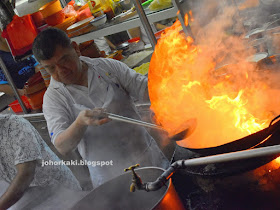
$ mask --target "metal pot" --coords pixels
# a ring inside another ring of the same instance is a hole
[[[122,0],[120,1],[119,2],[119,3],[123,10],[128,10],[132,8],[133,6],[133,4],[131,0]]]
[[[117,50],[125,50],[129,49],[129,43],[127,42],[125,42],[117,46],[116,47]]]
[[[249,41],[256,40],[254,39],[259,39],[263,37],[265,30],[262,28],[258,28],[254,29],[250,31],[246,34],[244,38],[247,39],[249,39]]]
[[[277,71],[279,70],[280,60],[280,54],[275,54],[260,60],[260,61],[257,62],[257,69],[260,71],[264,70]]]
[[[96,209],[100,210],[115,209],[132,209],[136,210],[155,209],[167,209],[165,210],[174,209],[179,210],[184,208],[170,180],[166,184],[166,185],[157,191],[153,191],[149,192],[141,191],[130,192],[130,186],[132,182],[132,177],[131,173],[127,173],[111,180],[100,186],[91,192],[76,204],[72,209],[75,210],[87,210]],[[164,169],[153,167],[146,167],[144,168],[136,169],[135,171],[141,178],[145,182],[149,181],[153,181],[161,175],[164,171]]]

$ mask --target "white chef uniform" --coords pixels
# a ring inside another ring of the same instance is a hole
[[[108,112],[136,119],[139,119],[132,97],[142,100],[147,86],[147,78],[139,74],[130,69],[123,63],[112,59],[96,58],[93,59],[81,56],[80,59],[88,64],[88,87],[76,85],[65,85],[52,79],[49,87],[44,96],[43,112],[47,121],[49,131],[52,137],[52,142],[54,142],[57,136],[72,124],[80,112],[73,104],[79,104],[89,108],[100,107],[106,108]],[[113,178],[124,173],[123,169],[131,165],[138,163],[142,166],[156,166],[164,168],[168,167],[168,161],[158,147],[154,140],[143,127],[114,120],[100,126],[89,126],[86,131],[83,138],[79,144],[78,149],[83,159],[89,161],[113,161],[113,165],[103,166],[88,166],[94,187],[96,187]]]

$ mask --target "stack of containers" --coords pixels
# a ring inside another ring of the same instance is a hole
[[[59,0],[54,0],[46,4],[38,10],[41,12],[41,13],[44,19],[49,26],[54,26],[60,24],[64,21],[65,17],[65,15],[62,9],[62,7]]]
[[[32,76],[25,84],[24,89],[26,90],[26,94],[28,98],[28,102],[29,102],[33,110],[40,110],[42,109],[43,99],[44,94],[47,88],[46,87],[45,82],[40,72],[38,72]]]

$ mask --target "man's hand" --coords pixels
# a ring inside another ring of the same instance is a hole
[[[101,108],[95,108],[91,110],[84,110],[80,112],[76,120],[77,124],[84,126],[90,125],[92,126],[96,126],[104,124],[110,121],[110,120],[104,112],[105,110]]]
[[[33,181],[35,173],[36,161],[29,161],[31,162],[27,162],[16,165],[17,170],[17,174],[4,194],[1,196],[0,201],[0,210],[8,209],[10,207],[14,204],[22,197],[24,193],[27,189],[32,181]]]
[[[54,144],[57,150],[63,155],[67,155],[67,154],[75,149],[83,137],[86,130],[88,126],[96,126],[101,125],[110,121],[110,120],[105,113],[104,115],[104,109],[100,108],[95,108],[91,110],[82,110],[79,114],[75,121],[64,131],[58,135],[56,139]]]

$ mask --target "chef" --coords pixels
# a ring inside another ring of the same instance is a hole
[[[35,57],[52,76],[50,85],[44,96],[43,109],[53,144],[61,154],[66,154],[77,148],[83,159],[92,163],[104,162],[109,163],[102,166],[97,164],[88,164],[88,166],[93,186],[96,187],[109,180],[123,173],[123,169],[131,165],[138,163],[142,166],[156,166],[164,168],[168,167],[168,161],[159,148],[154,140],[143,127],[113,120],[109,120],[104,112],[104,108],[108,112],[136,119],[139,119],[134,103],[135,99],[142,101],[149,100],[147,88],[147,78],[133,71],[121,62],[112,59],[98,58],[93,59],[81,56],[77,44],[69,39],[65,32],[55,28],[49,28],[38,34],[33,43],[33,52]]]

